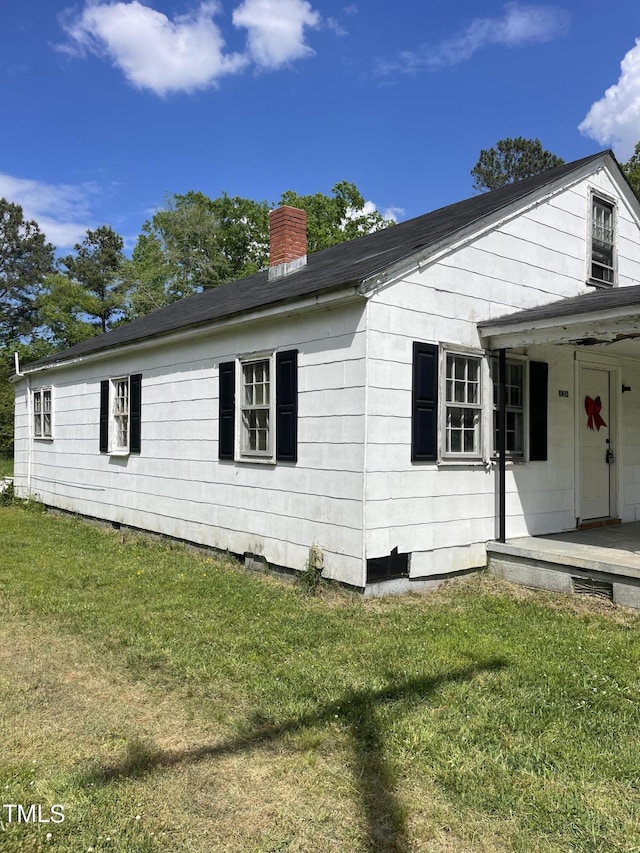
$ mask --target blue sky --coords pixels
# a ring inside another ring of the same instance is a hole
[[[80,0],[74,5],[62,0],[0,0],[0,195],[20,204],[62,252],[83,238],[86,229],[109,223],[132,248],[143,224],[168,194],[199,190],[214,198],[223,192],[273,202],[288,188],[301,193],[328,192],[339,179],[355,182],[369,203],[385,214],[403,220],[474,194],[470,172],[481,150],[508,136],[539,137],[545,147],[569,161],[611,146],[620,160],[627,160],[640,136],[640,4],[635,0],[568,0],[554,4],[457,0],[441,4],[426,0],[341,0],[120,0]]]

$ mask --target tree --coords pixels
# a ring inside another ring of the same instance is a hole
[[[634,153],[628,161],[620,166],[630,184],[633,191],[640,201],[640,141],[635,146]]]
[[[87,293],[83,284],[59,272],[50,275],[45,280],[41,294],[37,297],[35,302],[40,325],[40,330],[55,350],[68,348],[97,334],[99,330],[96,324],[86,319]]]
[[[386,227],[393,224],[392,220],[385,220],[377,210],[367,210],[365,199],[355,185],[344,180],[334,185],[332,189],[333,197],[318,193],[311,195],[300,195],[290,190],[283,193],[280,200],[280,205],[288,205],[305,210],[307,214],[307,243],[309,254],[322,249]]]
[[[21,365],[38,359],[50,353],[52,348],[48,342],[35,336],[29,343],[18,340],[8,340],[0,349],[0,457],[9,457],[13,456],[14,436],[14,407],[15,393],[13,384],[9,380],[15,369],[15,352],[18,352]]]
[[[61,318],[62,309],[57,303],[59,299],[69,312],[68,322],[76,331],[82,328],[82,323],[88,324],[94,333],[108,331],[122,315],[125,303],[125,296],[123,278],[124,259],[122,238],[109,226],[104,225],[93,231],[89,229],[83,242],[74,246],[75,255],[69,255],[59,260],[59,274],[47,280],[47,290],[39,299],[39,307],[43,317],[53,318],[54,324]]]
[[[216,271],[219,262],[218,229],[218,220],[211,207],[209,198],[200,192],[189,192],[184,195],[175,195],[168,199],[166,208],[158,211],[151,220],[143,225],[143,234],[155,239],[162,252],[168,276],[165,286],[167,301],[173,301],[219,283]],[[156,249],[152,241],[147,241],[146,247],[140,247],[141,254],[148,262],[150,249]]]
[[[257,271],[266,264],[268,257],[268,204],[225,194],[214,200],[199,192],[191,191],[183,195],[177,194],[166,199],[166,206],[145,223],[126,270],[128,297],[128,316],[136,316],[204,289],[243,277]]]
[[[269,205],[267,201],[256,201],[226,194],[212,200],[202,193],[192,191],[168,198],[166,206],[145,223],[125,270],[128,296],[127,317],[135,317],[194,292],[245,277],[267,267],[269,258]],[[282,194],[280,203],[305,209],[307,213],[308,251],[312,252],[392,224],[375,211],[369,211],[363,197],[354,184],[343,181],[333,186],[333,197],[322,194],[300,195],[291,190]]]
[[[548,169],[564,164],[564,160],[542,148],[540,140],[518,137],[514,139],[506,138],[498,141],[494,148],[481,150],[479,160],[471,171],[474,180],[473,189],[481,192],[494,189],[530,177]]]
[[[221,253],[221,265],[219,272],[221,282],[233,281],[257,272],[268,264],[269,252],[269,205],[267,201],[256,201],[235,196],[231,197],[224,193],[220,197],[212,201],[212,207],[218,219],[219,225],[219,242]]]
[[[142,232],[132,252],[131,259],[126,261],[123,267],[123,278],[127,295],[126,314],[129,320],[146,314],[172,301],[168,289],[168,284],[172,278],[172,271],[159,238],[155,234]]]
[[[53,268],[53,246],[47,243],[36,222],[24,220],[22,208],[2,198],[0,202],[0,347],[10,339],[30,335],[36,323],[35,299],[43,279]]]

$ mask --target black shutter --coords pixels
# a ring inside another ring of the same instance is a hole
[[[103,380],[100,384],[100,407],[99,430],[99,449],[102,454],[108,452],[109,428],[109,408],[110,386],[109,380]]]
[[[297,350],[276,353],[276,460],[281,461],[297,462],[297,399],[298,393],[297,370]]]
[[[235,362],[220,363],[219,368],[219,459],[234,459],[235,413]]]
[[[129,393],[130,399],[130,425],[129,448],[131,453],[141,453],[141,396],[142,374],[130,375],[130,389]]]
[[[529,458],[533,461],[543,461],[548,459],[547,443],[548,427],[548,363],[531,361],[529,365],[529,443],[530,451]]]
[[[438,345],[414,342],[413,347],[412,415],[412,444],[411,457],[412,461],[437,461],[437,414],[438,392]]]

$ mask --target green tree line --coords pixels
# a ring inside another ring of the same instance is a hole
[[[268,266],[269,246],[269,210],[276,205],[225,194],[213,199],[198,191],[168,196],[162,208],[144,223],[130,258],[125,255],[122,237],[107,224],[89,231],[68,255],[58,257],[35,221],[26,221],[21,206],[0,198],[0,456],[11,455],[13,447],[13,388],[8,379],[14,371],[14,352],[25,363],[70,346],[196,292],[245,277]],[[283,193],[278,202],[306,210],[309,253],[391,225],[379,212],[366,210],[365,200],[355,184],[343,180],[334,186],[330,194],[301,195],[291,190]]]

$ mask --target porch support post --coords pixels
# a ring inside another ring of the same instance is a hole
[[[498,498],[499,522],[498,541],[502,543],[506,542],[506,392],[506,349],[499,349],[499,374],[498,427]]]

